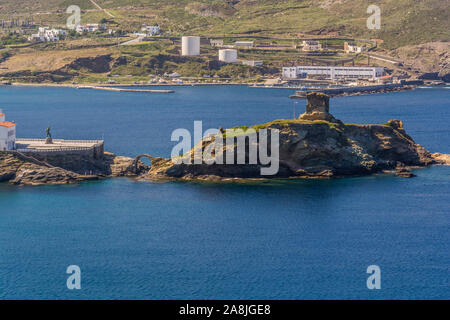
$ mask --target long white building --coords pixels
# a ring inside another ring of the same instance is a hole
[[[250,48],[254,47],[254,42],[252,41],[236,41],[235,43],[235,47],[240,48]]]
[[[301,78],[306,76],[311,77],[321,77],[327,79],[335,80],[348,79],[371,79],[373,80],[384,75],[384,69],[381,67],[356,67],[334,66],[298,66],[296,67],[283,67],[282,74],[283,78],[290,79],[296,79]]]
[[[88,24],[84,25],[78,25],[76,28],[76,32],[80,33],[80,34],[84,33],[88,33],[100,31],[106,31],[106,25],[104,24]]]
[[[6,121],[5,120],[5,115],[0,108],[0,151],[14,150],[15,148],[16,134],[16,124],[12,122]]]

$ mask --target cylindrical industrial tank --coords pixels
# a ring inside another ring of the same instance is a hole
[[[183,36],[182,39],[182,55],[185,56],[196,56],[200,55],[200,37],[196,36]]]
[[[219,60],[228,63],[233,63],[237,62],[237,50],[231,49],[222,49],[224,50],[219,50]]]

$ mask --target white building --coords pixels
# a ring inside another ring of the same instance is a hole
[[[356,67],[334,66],[299,66],[295,67],[284,67],[282,72],[283,78],[290,79],[296,79],[304,77],[305,73],[308,77],[314,76],[332,80],[351,79],[369,79],[374,80],[378,77],[383,76],[385,70],[381,67]]]
[[[156,35],[161,33],[161,30],[159,26],[157,25],[153,25],[155,26],[144,26],[142,29],[142,31],[146,33],[146,34],[151,36]]]
[[[42,36],[38,34],[33,34],[30,36],[28,36],[28,41],[33,42],[43,42],[45,41],[43,36]]]
[[[254,46],[254,42],[252,41],[236,41],[235,43],[235,47],[242,48],[252,48]]]
[[[185,56],[196,56],[200,55],[200,37],[196,36],[183,36],[182,39],[182,55]]]
[[[67,34],[66,30],[57,29],[46,27],[39,27],[38,32],[37,34],[32,34],[32,35],[28,37],[28,41],[35,42],[53,42],[58,41],[60,40],[60,36],[66,36]]]
[[[222,49],[224,50],[219,50],[219,61],[222,61],[228,63],[233,63],[237,62],[237,50],[233,49]]]
[[[220,39],[211,39],[210,41],[210,45],[214,47],[223,47],[224,43],[224,41]]]
[[[76,31],[79,33],[88,33],[100,31],[106,31],[106,25],[102,24],[88,24],[84,25],[79,25],[76,27]]]
[[[243,66],[244,65],[247,65],[252,67],[261,66],[263,65],[263,61],[253,60],[246,60],[242,61]]]
[[[136,36],[140,37],[140,40],[142,40],[149,35],[145,33],[136,32],[132,33]]]
[[[5,121],[6,116],[5,115],[0,108],[0,151],[14,150],[15,148],[16,134],[16,124],[12,122]]]
[[[176,78],[180,77],[180,74],[176,72],[174,72],[170,74],[167,74],[167,77],[172,78]]]
[[[347,53],[361,53],[365,48],[361,46],[357,46],[356,44],[352,43],[345,42],[344,45],[344,51]]]
[[[306,40],[302,42],[303,47],[302,50],[308,52],[322,51],[322,46],[320,43],[320,42],[312,40]]]

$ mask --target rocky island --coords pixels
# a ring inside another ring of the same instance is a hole
[[[402,177],[413,177],[412,168],[421,168],[436,164],[450,164],[449,155],[432,154],[423,147],[419,145],[406,133],[401,120],[391,120],[384,124],[361,125],[357,124],[345,124],[329,113],[329,96],[322,93],[310,93],[307,97],[306,112],[294,120],[277,120],[261,125],[257,125],[249,128],[243,127],[241,132],[250,129],[256,136],[252,143],[260,144],[261,140],[260,133],[262,129],[277,130],[279,134],[279,170],[274,176],[261,176],[262,164],[240,164],[174,163],[173,159],[153,158],[150,170],[138,178],[145,180],[195,180],[228,181],[244,179],[293,178],[324,178],[368,175],[378,173],[394,173]],[[222,131],[218,135],[206,137],[184,157],[193,160],[196,152],[202,152],[212,145],[217,138],[224,138],[228,134]],[[235,139],[233,144],[228,144],[219,150],[212,149],[215,157],[224,158],[228,153],[237,154],[238,144]],[[245,146],[247,163],[249,158],[248,151],[252,142],[248,139]]]
[[[378,173],[393,173],[403,177],[414,177],[411,169],[425,167],[436,164],[450,164],[450,155],[436,153],[432,154],[423,147],[419,145],[406,133],[401,120],[391,120],[384,124],[361,125],[357,124],[345,124],[330,114],[329,96],[322,93],[310,93],[307,97],[306,112],[297,119],[291,120],[276,120],[265,124],[224,130],[220,129],[217,133],[204,138],[192,149],[178,158],[168,159],[144,154],[134,158],[119,156],[103,151],[103,141],[91,148],[60,153],[52,152],[21,153],[20,150],[12,151],[0,151],[0,182],[8,182],[19,185],[67,184],[113,177],[128,176],[143,181],[195,180],[202,181],[237,181],[251,179],[291,178],[325,178],[368,175]],[[268,175],[261,174],[267,166],[261,158],[262,142],[267,144],[266,149],[267,155],[274,156],[276,151],[277,171]],[[274,136],[264,136],[262,132],[275,131],[277,140],[275,151],[273,145]],[[207,149],[211,156],[195,162],[196,154],[204,155]],[[138,160],[142,157],[147,157],[152,161],[152,165],[148,166]],[[253,158],[249,150],[258,150],[259,154]],[[227,144],[215,144],[219,141],[227,141]],[[53,144],[64,143],[59,141],[54,140]],[[232,165],[227,161],[232,156]]]

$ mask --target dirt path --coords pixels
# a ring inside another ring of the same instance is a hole
[[[104,11],[107,15],[113,18],[116,16],[113,15],[105,9],[104,9],[93,0],[90,0],[91,3],[100,10]]]

